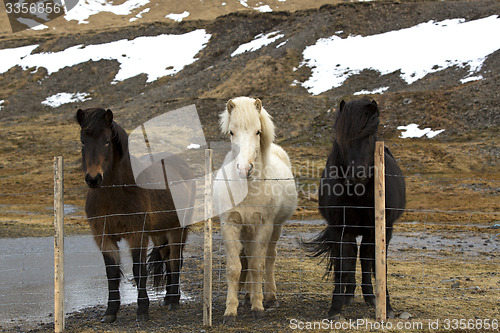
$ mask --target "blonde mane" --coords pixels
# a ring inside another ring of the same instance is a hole
[[[227,101],[226,108],[220,115],[220,127],[223,134],[229,134],[231,124],[237,124],[238,127],[245,128],[250,127],[260,121],[261,129],[260,146],[263,158],[265,161],[270,151],[271,144],[274,142],[275,136],[275,127],[272,121],[272,118],[266,110],[262,107],[262,103],[259,99],[255,99],[247,97],[238,97]]]

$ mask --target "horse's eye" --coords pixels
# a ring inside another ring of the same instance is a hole
[[[232,136],[235,134],[231,131],[229,131],[229,134]]]
[[[108,139],[105,143],[106,148],[108,145],[109,147],[109,143],[110,143]]]
[[[261,134],[261,130],[258,130],[256,133],[256,135],[260,135]]]

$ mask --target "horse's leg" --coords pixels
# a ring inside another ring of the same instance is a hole
[[[119,288],[121,276],[120,261],[120,255],[117,240],[112,240],[108,237],[101,237],[95,237],[96,244],[100,247],[104,260],[108,284],[108,303],[106,311],[100,322],[109,323],[116,321],[117,313],[120,307],[120,295]]]
[[[339,230],[337,239],[335,240],[333,257],[334,255],[334,285],[335,285],[332,297],[332,304],[328,314],[335,319],[339,319],[342,308],[346,301],[346,287],[348,284],[352,285],[353,280],[355,273],[355,267],[357,251],[355,236],[348,232],[342,232],[345,230]],[[351,295],[347,295],[347,299],[352,296]]]
[[[367,304],[371,306],[375,306],[375,298],[373,290],[372,281],[372,274],[374,274],[374,254],[374,238],[372,237],[363,236],[360,247],[360,257],[362,273],[362,291],[364,299]]]
[[[226,221],[222,221],[222,231],[225,249],[226,251],[226,273],[228,288],[227,292],[226,305],[223,321],[225,323],[234,322],[237,315],[239,283],[242,265],[240,259],[240,254],[243,248],[240,236],[241,236],[241,232],[242,218],[240,214],[236,212],[230,212]]]
[[[142,233],[137,233],[128,239],[133,263],[133,273],[138,292],[137,304],[138,304],[136,321],[144,321],[149,319],[149,300],[146,288],[147,276],[148,275],[146,262],[147,256],[148,240],[148,236]]]
[[[254,213],[251,218],[251,222],[253,226],[256,226],[254,240],[249,245],[249,252],[248,261],[249,273],[251,277],[250,282],[250,286],[251,292],[250,296],[252,317],[257,318],[264,316],[262,285],[262,274],[265,267],[265,257],[267,253],[268,246],[273,230],[273,225],[269,224],[262,220],[262,214],[258,213]]]
[[[247,280],[248,276],[249,278],[248,269],[248,260],[243,250],[240,255],[240,258],[242,266],[239,282],[239,288],[240,292],[244,290]],[[244,306],[245,305],[250,304],[250,293],[246,289],[243,301]]]
[[[167,235],[169,246],[169,256],[167,260],[167,278],[166,295],[164,299],[164,305],[167,305],[169,310],[174,310],[179,307],[180,295],[180,273],[182,265],[182,252],[185,241],[186,240],[187,232],[184,228],[177,228],[179,229],[170,230]]]
[[[277,253],[276,250],[277,241],[278,241],[281,235],[282,229],[282,224],[275,224],[272,233],[270,241],[268,245],[267,253],[265,261],[265,283],[264,288],[266,304],[268,308],[278,307],[279,303],[276,296],[276,287],[274,275],[275,263]]]

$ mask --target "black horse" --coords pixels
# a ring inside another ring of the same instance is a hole
[[[328,223],[327,227],[309,243],[305,243],[306,248],[317,256],[324,255],[327,262],[327,274],[334,270],[334,288],[331,307],[328,314],[334,318],[340,318],[342,306],[352,303],[356,286],[355,274],[358,249],[356,237],[361,235],[360,256],[362,272],[362,291],[365,302],[370,305],[376,305],[372,286],[371,275],[375,273],[374,158],[374,152],[379,120],[379,109],[375,101],[362,99],[346,103],[342,101],[336,115],[334,127],[336,136],[320,181],[319,210]],[[400,217],[406,204],[404,179],[395,159],[389,149],[385,147],[386,225],[386,243],[388,248],[394,222]],[[394,316],[387,291],[387,316]]]

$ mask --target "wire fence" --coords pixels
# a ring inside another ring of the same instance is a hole
[[[404,210],[403,220],[395,225],[388,252],[388,285],[394,309],[407,309],[411,314],[435,318],[454,314],[464,318],[486,317],[497,318],[500,305],[500,212],[410,208]],[[0,325],[7,327],[30,322],[51,321],[53,314],[54,243],[51,237],[30,237],[26,238],[5,238],[1,240],[0,271]],[[292,220],[287,221],[277,246],[276,269],[277,294],[279,301],[292,307],[298,300],[318,304],[330,303],[333,287],[332,277],[324,275],[325,265],[305,251],[301,244],[301,240],[309,240],[325,228],[325,222],[317,217],[311,218],[309,213],[318,209],[317,203],[299,205]],[[107,281],[101,253],[95,243],[94,237],[87,233],[65,237],[65,293],[66,314],[86,308],[105,305],[107,300]],[[184,248],[184,263],[181,273],[181,303],[203,304],[204,246],[205,241],[201,224],[194,224]],[[218,219],[213,223],[212,294],[213,307],[222,312],[227,295],[225,250]],[[44,212],[18,211],[14,205],[2,205],[0,221],[4,230],[13,225],[32,228],[37,222],[54,219],[49,209]],[[132,264],[125,241],[120,241],[120,248],[124,275],[121,286],[122,304],[136,303],[137,294],[132,273]],[[441,182],[480,182],[497,183],[496,179],[428,177],[417,175],[404,178]],[[362,287],[360,266],[356,265],[356,289],[354,306],[362,306]],[[75,212],[65,213],[66,226],[85,222],[81,207]],[[20,193],[0,193],[0,197],[32,197],[41,193],[52,194],[52,189]],[[165,296],[165,291],[147,287],[151,302],[160,302]],[[301,189],[301,183],[320,181],[317,177],[296,177],[297,189]],[[65,188],[65,195],[81,192],[85,187]],[[160,212],[137,212],[141,216]],[[315,310],[323,313],[327,310],[324,306]],[[310,199],[314,200],[316,193],[308,193]],[[119,237],[126,236],[120,233],[107,235]],[[116,214],[97,217],[99,218],[116,217]],[[65,210],[71,211],[75,207],[67,205]],[[374,209],[374,207],[355,207],[359,209]],[[239,298],[246,297],[243,290]],[[358,236],[355,244],[362,242]]]

